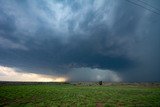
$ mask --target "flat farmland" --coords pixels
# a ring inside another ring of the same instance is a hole
[[[151,106],[156,107],[160,106],[160,87],[159,85],[155,85],[133,84],[116,84],[102,85],[102,86],[95,84],[91,84],[87,85],[76,83],[78,84],[13,84],[1,85],[0,88],[0,106],[5,107],[58,107],[113,107],[134,106]]]

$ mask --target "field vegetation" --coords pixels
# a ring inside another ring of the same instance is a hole
[[[134,106],[151,106],[156,107],[160,106],[160,89],[159,85],[155,85],[135,84],[105,84],[101,85],[93,84],[89,83],[85,85],[84,83],[74,83],[72,84],[17,84],[12,85],[14,84],[1,85],[0,88],[0,106],[5,107],[37,107],[113,107]]]

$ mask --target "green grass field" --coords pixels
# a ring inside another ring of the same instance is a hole
[[[91,107],[110,107],[114,106],[118,107],[129,106],[151,106],[156,107],[160,106],[160,87],[152,87],[125,85],[121,85],[101,86],[90,86],[72,85],[68,84],[56,85],[46,85],[42,84],[44,85],[8,85],[0,86],[0,106],[9,107],[39,107]]]

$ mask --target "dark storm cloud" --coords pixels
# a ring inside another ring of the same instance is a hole
[[[159,81],[159,64],[158,60],[160,51],[159,52],[160,41],[159,32],[160,25],[159,16],[142,8],[136,6],[124,0],[119,1],[117,0],[73,1],[68,0],[64,1],[46,1],[42,0],[36,1],[27,0],[23,1],[19,0],[10,1],[2,0],[0,2],[0,64],[3,65],[12,66],[28,70],[32,72],[37,72],[49,74],[56,73],[64,75],[70,71],[74,74],[72,71],[79,72],[79,68],[83,68],[86,67],[86,69],[93,68],[93,72],[99,72],[95,68],[106,70],[110,69],[119,72],[123,75],[124,80],[134,81],[138,80]],[[156,6],[159,1],[147,1]],[[143,75],[147,76],[144,79],[139,77]],[[78,67],[78,71],[74,69]]]

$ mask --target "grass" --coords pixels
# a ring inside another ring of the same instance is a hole
[[[0,106],[10,107],[63,107],[96,107],[94,106],[101,107],[112,107],[116,106],[120,107],[127,106],[151,106],[156,107],[160,106],[160,88],[158,87],[154,87],[134,86],[122,85],[102,86],[81,86],[65,84],[57,85],[47,85],[41,84],[43,85],[8,85],[0,86]]]

